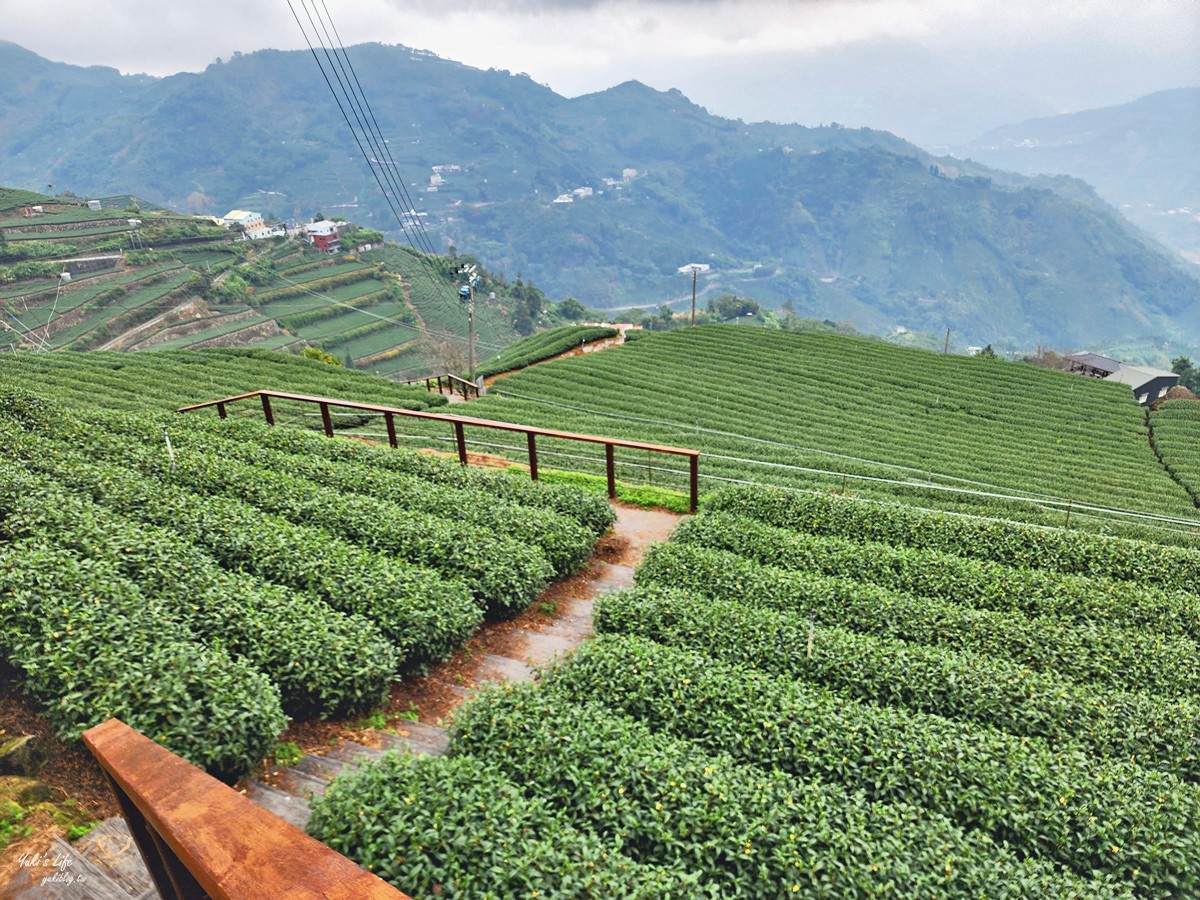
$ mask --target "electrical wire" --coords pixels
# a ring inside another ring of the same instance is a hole
[[[354,79],[355,84],[364,106],[372,121],[379,144],[383,149],[393,174],[397,172],[398,168],[390,152],[390,147],[384,138],[373,110],[363,89],[344,45],[329,13],[325,0],[321,0],[329,24],[332,29],[342,55]],[[435,255],[434,249],[422,222],[415,214],[415,206],[402,180],[397,174],[395,180],[411,214],[410,217],[417,229],[424,237],[424,245],[428,254]]]
[[[359,150],[388,206],[409,243],[416,249],[421,249],[421,241],[412,231],[396,208],[395,199],[384,183],[387,179],[379,171],[388,167],[372,162],[372,157],[363,146],[363,139],[356,130],[337,91],[304,25],[291,0],[287,0],[289,8],[332,95],[350,131]],[[333,69],[330,49],[325,46],[318,32],[313,11],[309,9],[308,0],[300,0],[318,43]],[[340,73],[335,68],[333,75],[338,82],[347,101],[351,104],[351,89],[342,78]],[[422,255],[418,258],[436,290],[441,287],[430,268],[427,259]],[[355,108],[355,118],[360,118]],[[393,173],[395,178],[399,178],[399,173]]]

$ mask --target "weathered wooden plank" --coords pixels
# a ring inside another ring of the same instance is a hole
[[[215,899],[272,896],[295,898],[361,898],[365,900],[404,900],[405,895],[357,865],[160,746],[118,720],[112,719],[83,733],[85,743],[116,786],[208,894]]]

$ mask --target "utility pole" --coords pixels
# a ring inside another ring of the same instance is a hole
[[[950,336],[950,329],[948,326],[946,333],[946,335],[943,350],[943,354],[946,355],[948,354],[948,348]]]
[[[692,270],[692,287],[691,310],[691,327],[695,327],[696,309],[696,301],[697,279],[698,270],[693,265]]]

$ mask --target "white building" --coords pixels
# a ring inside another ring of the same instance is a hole
[[[261,214],[254,212],[242,210],[232,210],[218,221],[227,228],[240,227],[244,233],[247,239],[261,239],[271,236],[271,230],[265,223]]]

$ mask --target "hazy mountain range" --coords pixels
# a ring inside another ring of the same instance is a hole
[[[1200,87],[1157,92],[1127,104],[1026,121],[992,130],[959,149],[958,153],[998,167],[1028,174],[1065,173],[1080,177],[1092,184],[1102,197],[1122,210],[1130,219],[1196,263],[1200,263]]]
[[[679,267],[703,262],[702,296],[733,289],[774,305],[789,302],[802,315],[851,321],[864,331],[953,329],[958,339],[1001,345],[1105,346],[1119,341],[1200,343],[1200,284],[1183,263],[1150,242],[1078,178],[1029,178],[935,156],[885,131],[743,122],[713,116],[676,91],[660,92],[634,82],[569,101],[524,76],[477,69],[398,46],[362,45],[350,53],[396,164],[437,247],[455,244],[511,276],[522,274],[556,296],[572,295],[595,307],[654,306],[687,293],[691,280]],[[308,53],[261,51],[211,66],[203,73],[157,78],[52,63],[11,44],[0,44],[0,68],[8,88],[0,99],[0,183],[89,194],[133,193],[183,210],[218,214],[239,206],[290,219],[336,214],[395,233],[395,222]]]

